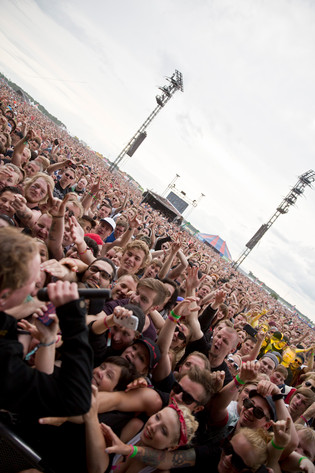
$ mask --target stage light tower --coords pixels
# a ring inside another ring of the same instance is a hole
[[[122,150],[115,160],[110,164],[109,171],[113,172],[117,168],[119,163],[123,164],[122,160],[126,161],[127,156],[132,156],[136,150],[147,136],[146,130],[148,126],[160,111],[165,105],[172,97],[177,90],[183,91],[183,80],[182,73],[176,70],[171,77],[166,77],[170,84],[165,85],[158,88],[162,91],[162,94],[156,96],[157,107],[153,111],[147,118],[127,144]]]
[[[313,170],[309,170],[300,176],[298,181],[295,185],[283,200],[276,210],[276,211],[266,224],[263,224],[255,234],[248,242],[245,249],[240,256],[237,261],[233,262],[232,266],[237,269],[271,226],[275,222],[279,216],[288,212],[290,207],[295,204],[298,196],[302,195],[306,186],[310,186],[315,180],[315,173]]]

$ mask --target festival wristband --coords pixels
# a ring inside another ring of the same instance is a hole
[[[245,381],[242,381],[239,376],[238,373],[235,377],[236,381],[241,385],[244,385],[245,383]]]
[[[170,315],[177,320],[179,320],[181,317],[181,315],[176,315],[172,309],[170,312]]]
[[[128,457],[133,458],[137,455],[138,451],[138,447],[136,446],[129,445],[133,448],[133,450],[128,456]]]
[[[300,462],[301,463],[303,459],[309,459],[307,457],[303,456],[299,459],[298,463],[300,466]]]
[[[284,447],[277,446],[274,442],[273,438],[271,441],[271,444],[275,449],[280,450],[284,450]]]
[[[306,418],[302,415],[300,415],[300,419],[301,417],[302,419],[306,424],[308,422]]]

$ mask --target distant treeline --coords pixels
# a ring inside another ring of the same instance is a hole
[[[19,86],[14,83],[7,78],[1,73],[0,74],[0,78],[5,80],[10,87],[16,92],[22,91],[24,97],[30,102],[34,103],[38,106],[37,108],[52,121],[57,125],[62,127],[66,129],[66,126],[58,119],[52,115],[38,102]]]

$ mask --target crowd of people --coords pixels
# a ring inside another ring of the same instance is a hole
[[[315,331],[293,312],[272,297],[212,249],[148,204],[136,183],[119,171],[112,172],[100,156],[53,122],[2,81],[0,96],[0,362],[2,383],[0,389],[0,421],[19,436],[43,458],[48,471],[59,473],[74,471],[84,473],[173,471],[264,472],[315,472],[315,374],[314,365]],[[81,289],[93,289],[94,296],[82,295]]]

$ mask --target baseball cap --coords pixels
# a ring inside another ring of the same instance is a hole
[[[113,218],[109,217],[107,217],[105,218],[100,219],[100,222],[105,222],[109,224],[112,228],[114,231],[116,227],[116,224]]]
[[[253,390],[251,390],[248,395],[250,399],[251,398],[257,396],[259,396],[264,399],[267,402],[269,409],[270,416],[271,420],[275,421],[276,422],[277,421],[277,417],[276,412],[274,401],[273,401],[271,396],[265,396],[265,397],[258,393],[259,392],[255,389]]]
[[[161,356],[160,350],[157,344],[151,339],[147,337],[141,337],[134,340],[134,344],[137,343],[141,343],[145,345],[148,350],[149,354],[149,368],[150,370],[154,368],[158,362],[160,360]]]
[[[92,239],[99,245],[103,245],[103,241],[101,237],[97,234],[93,233],[87,233],[83,236],[86,236]]]

